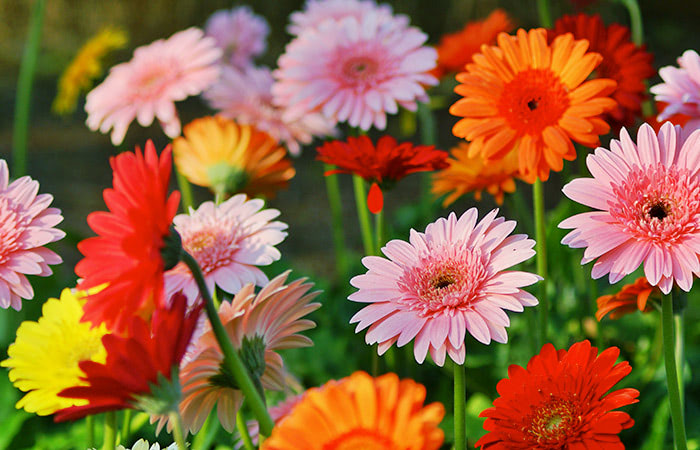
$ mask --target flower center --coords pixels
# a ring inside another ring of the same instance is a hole
[[[21,237],[31,220],[23,210],[22,205],[16,205],[11,199],[0,196],[0,265],[8,262],[12,253],[21,249]]]
[[[342,65],[342,73],[347,80],[353,82],[359,82],[365,84],[371,83],[377,73],[378,65],[376,61],[367,57],[361,56],[359,57],[351,57]]]
[[[649,216],[661,220],[668,216],[667,206],[660,202],[659,203],[652,205],[648,212]]]
[[[183,248],[197,260],[205,274],[209,273],[221,266],[231,265],[240,246],[239,241],[244,234],[241,229],[241,225],[224,219],[220,224],[208,223],[191,224],[188,228],[177,228],[181,235]]]
[[[331,441],[324,444],[322,450],[389,450],[396,449],[396,445],[388,438],[373,430],[369,430],[360,428],[349,431]]]
[[[159,61],[152,61],[142,69],[134,74],[130,83],[133,89],[133,97],[145,99],[149,99],[157,97],[161,95],[161,93],[178,74],[177,67],[180,66],[173,61],[167,59]]]
[[[530,69],[519,72],[511,81],[504,85],[498,104],[499,114],[506,118],[510,126],[521,134],[540,135],[546,127],[557,124],[570,105],[568,89],[550,69]]]
[[[434,288],[439,289],[445,288],[455,283],[456,281],[453,275],[445,273],[447,274],[441,274],[436,277],[431,282]]]
[[[572,437],[579,434],[582,421],[582,416],[579,403],[555,397],[537,408],[533,414],[525,422],[530,424],[525,431],[537,444],[559,449],[558,445],[562,444]]]

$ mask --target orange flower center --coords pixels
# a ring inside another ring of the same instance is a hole
[[[377,431],[364,429],[355,429],[345,433],[331,441],[323,445],[323,450],[390,450],[396,448],[393,441],[385,436],[378,433]]]
[[[575,402],[558,398],[554,398],[540,406],[529,419],[530,426],[525,431],[540,445],[554,446],[558,448],[558,444],[564,443],[573,436],[578,435],[582,419],[579,404]]]
[[[499,114],[506,118],[511,128],[522,134],[526,134],[539,136],[546,127],[556,125],[570,105],[568,90],[556,74],[549,69],[527,69],[517,74],[511,81],[504,85],[502,93],[498,102]]]

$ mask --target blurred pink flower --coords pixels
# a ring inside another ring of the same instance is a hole
[[[571,199],[597,210],[575,215],[560,223],[559,228],[574,229],[563,238],[562,243],[574,248],[585,248],[582,265],[598,258],[593,266],[591,276],[596,279],[609,273],[610,284],[615,283],[634,271],[643,263],[645,276],[652,286],[658,286],[667,295],[675,281],[682,290],[689,291],[693,282],[693,275],[700,275],[700,140],[700,130],[694,132],[684,141],[680,128],[666,122],[657,135],[647,123],[639,128],[636,146],[624,127],[620,134],[620,140],[611,140],[609,150],[600,147],[587,158],[587,165],[594,178],[577,178],[563,187],[564,194]]]
[[[245,68],[251,65],[253,58],[262,54],[266,49],[266,39],[269,32],[269,26],[264,18],[256,14],[247,6],[241,6],[226,10],[219,10],[212,14],[207,21],[205,27],[205,34],[215,39],[218,47],[223,50],[223,60],[239,68]]]
[[[158,119],[166,135],[173,138],[180,134],[181,125],[174,103],[190,96],[199,94],[215,80],[219,73],[218,63],[221,53],[213,38],[204,37],[203,31],[194,27],[174,34],[166,40],[161,39],[136,49],[131,60],[113,67],[104,81],[87,95],[85,108],[88,115],[86,123],[91,130],[106,133],[111,129],[111,140],[114,145],[119,145],[123,140],[130,124],[135,118],[141,126],[149,126],[154,119]]]
[[[414,353],[417,362],[422,363],[429,351],[434,362],[440,366],[444,364],[446,353],[456,364],[463,364],[465,359],[465,335],[467,331],[478,341],[488,345],[492,339],[502,343],[508,342],[505,328],[511,323],[504,310],[523,311],[523,306],[533,306],[538,303],[536,298],[520,288],[534,283],[541,279],[538,275],[525,272],[503,270],[528,259],[535,254],[533,247],[535,242],[522,234],[509,236],[517,224],[496,216],[498,210],[493,210],[477,224],[477,208],[471,208],[458,219],[454,213],[427,226],[424,234],[411,229],[410,241],[392,240],[381,250],[389,259],[377,256],[366,256],[362,261],[369,271],[351,279],[351,284],[359,290],[349,296],[349,300],[370,304],[351,317],[350,323],[358,323],[356,333],[368,327],[366,338],[367,344],[379,343],[378,352],[383,355],[395,342],[399,348],[415,338]]]
[[[268,282],[268,278],[257,266],[268,265],[280,259],[281,253],[274,247],[287,237],[285,222],[271,221],[281,213],[275,209],[263,209],[264,201],[260,199],[247,200],[246,194],[238,194],[218,205],[211,201],[202,203],[197,210],[190,209],[190,214],[178,214],[173,221],[176,229],[181,236],[183,248],[193,256],[200,265],[210,292],[217,286],[229,293],[235,294],[247,283],[262,286]],[[166,298],[181,289],[192,305],[198,297],[199,291],[191,273],[184,263],[180,263],[165,273]]]
[[[396,20],[400,21],[406,27],[409,22],[408,16],[400,15],[394,16],[391,6],[384,4],[379,5],[373,0],[307,0],[303,11],[299,11],[295,12],[290,15],[290,25],[286,28],[289,33],[296,36],[306,29],[314,28],[326,20],[333,20],[337,21],[349,16],[359,19],[368,14],[377,14],[381,20],[391,21]]]
[[[287,45],[285,53],[278,60],[278,69],[273,72],[276,82],[272,88],[275,103],[286,108],[283,117],[287,120],[300,117],[311,112],[319,111],[326,117],[336,122],[348,122],[350,126],[368,129],[373,125],[378,129],[386,128],[386,114],[396,114],[399,105],[415,111],[417,101],[428,101],[425,87],[437,84],[438,80],[428,72],[436,66],[437,54],[436,49],[422,45],[428,37],[415,27],[407,27],[402,20],[388,20],[376,11],[370,11],[361,17],[347,16],[339,20],[325,20],[316,27],[306,29]]]
[[[265,132],[285,145],[291,154],[296,155],[300,154],[300,144],[310,144],[314,136],[334,135],[336,131],[334,122],[324,117],[319,113],[310,113],[288,121],[283,118],[283,109],[274,105],[271,90],[274,81],[268,67],[251,67],[244,70],[240,70],[233,67],[223,67],[220,79],[203,94],[205,98],[213,109],[219,110],[221,115],[235,120],[239,123],[252,125]]]
[[[700,128],[700,56],[695,50],[686,50],[678,60],[679,67],[667,66],[659,69],[659,75],[665,82],[650,88],[657,102],[664,102],[668,104],[658,116],[658,121],[664,121],[676,114],[684,114],[691,117],[690,121],[684,126],[685,130],[694,130]]]
[[[61,257],[43,245],[59,240],[65,236],[64,232],[53,227],[63,220],[59,209],[48,207],[54,198],[49,194],[38,194],[39,183],[26,175],[10,183],[7,162],[0,159],[0,307],[5,309],[9,307],[19,311],[22,306],[21,299],[32,299],[34,295],[33,288],[25,275],[49,276],[52,272],[48,265],[62,263]]]

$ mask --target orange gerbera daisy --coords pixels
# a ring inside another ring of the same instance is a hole
[[[641,105],[646,95],[645,81],[656,73],[652,65],[653,55],[646,51],[646,45],[638,46],[632,42],[629,28],[619,24],[613,23],[606,27],[599,14],[593,15],[587,15],[582,13],[577,15],[566,15],[557,20],[554,25],[554,30],[550,30],[548,37],[550,42],[557,36],[567,33],[572,33],[575,39],[587,39],[589,43],[589,50],[602,54],[603,60],[596,70],[596,77],[614,79],[617,83],[617,88],[610,96],[619,103],[604,118],[614,130],[619,130],[622,126],[629,127],[634,125],[635,118],[641,116]]]
[[[658,286],[651,286],[646,277],[639,277],[634,283],[625,285],[622,288],[619,292],[613,295],[600,296],[597,300],[598,309],[595,314],[597,320],[599,321],[610,312],[610,319],[617,319],[624,315],[637,311],[648,312],[653,309],[653,305],[647,301],[653,295],[659,297],[661,296],[661,292]]]
[[[432,73],[439,78],[447,73],[463,70],[466,64],[470,63],[474,54],[478,52],[483,44],[494,44],[499,33],[512,31],[514,24],[503,9],[495,9],[486,19],[468,22],[463,29],[457,32],[443,35],[437,48],[438,56],[437,66]]]
[[[347,449],[382,450],[386,449],[417,450],[439,449],[445,435],[438,426],[444,415],[444,406],[436,402],[423,407],[426,393],[425,387],[409,379],[400,380],[396,374],[390,373],[374,378],[363,372],[356,372],[352,375],[339,381],[331,381],[319,388],[311,388],[287,417],[276,425],[270,437],[263,442],[261,450],[281,450],[302,449],[306,450]]]
[[[572,34],[559,35],[550,46],[546,41],[546,29],[527,30],[519,29],[516,37],[501,33],[498,37],[498,46],[482,46],[480,54],[474,55],[472,64],[468,64],[465,72],[457,75],[458,85],[454,91],[465,97],[456,102],[450,109],[451,114],[462,117],[453,128],[453,133],[472,142],[470,149],[470,155],[480,154],[487,160],[502,159],[512,148],[517,147],[520,173],[531,184],[539,177],[543,182],[548,179],[550,169],[558,172],[563,166],[563,159],[572,160],[577,156],[571,140],[593,148],[599,144],[599,135],[607,133],[611,127],[598,116],[614,107],[617,103],[607,96],[616,86],[615,80],[605,79],[585,80],[603,59],[598,53],[586,53],[589,41],[583,40],[574,41]]]
[[[219,116],[196,119],[184,127],[184,137],[177,137],[173,143],[173,154],[175,163],[179,171],[193,184],[210,188],[214,192],[223,195],[230,195],[241,192],[253,196],[272,197],[278,189],[286,188],[290,179],[296,174],[285,149],[266,133],[258,130],[251,125],[239,125],[232,120]]]
[[[465,193],[474,192],[475,199],[481,201],[481,191],[485,190],[494,197],[497,204],[502,205],[505,193],[513,193],[516,187],[514,179],[518,176],[518,163],[517,152],[511,151],[502,160],[486,162],[480,154],[469,156],[469,144],[462,142],[456,147],[451,150],[451,158],[448,158],[449,167],[434,174],[432,192],[437,195],[449,194],[442,203],[445,208]]]

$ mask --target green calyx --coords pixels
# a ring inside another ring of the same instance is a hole
[[[179,370],[176,364],[174,365],[169,379],[160,372],[156,383],[149,383],[150,391],[148,394],[140,395],[135,395],[132,404],[133,408],[139,410],[143,411],[150,415],[166,415],[173,411],[177,411],[179,403],[181,399],[181,390],[179,382]]]
[[[251,338],[244,337],[241,347],[237,352],[253,380],[260,380],[265,370],[265,346],[261,336],[255,336]],[[209,378],[210,383],[216,386],[229,388],[238,390],[240,389],[235,380],[232,373],[227,369],[227,365],[221,362],[219,371],[217,374]]]
[[[207,172],[211,185],[213,191],[218,194],[223,196],[233,194],[242,190],[247,184],[249,178],[244,170],[232,166],[225,162],[220,162],[208,168]]]

